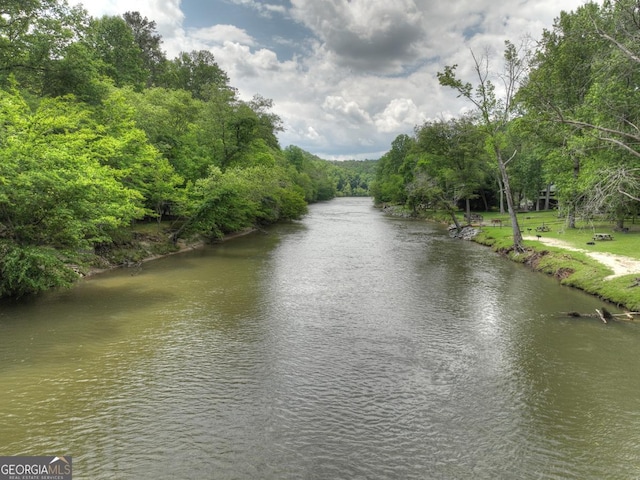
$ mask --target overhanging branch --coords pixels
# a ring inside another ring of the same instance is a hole
[[[627,48],[627,47],[606,33],[599,29],[599,28],[594,21],[594,26],[598,34],[603,38],[614,44],[617,48],[623,52],[628,58],[637,63],[640,63],[640,57]]]
[[[623,142],[617,139],[608,137],[597,137],[600,139],[614,144],[620,147],[637,157],[640,157],[640,152],[637,151],[632,148]]]

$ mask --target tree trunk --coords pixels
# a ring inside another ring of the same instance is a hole
[[[502,153],[499,148],[495,148],[495,152],[504,188],[504,194],[506,198],[509,216],[511,221],[513,236],[513,247],[518,252],[522,252],[524,251],[522,234],[520,230],[509,181],[508,171],[507,173],[506,163],[503,158]]]
[[[572,192],[571,199],[569,207],[568,220],[568,228],[574,229],[576,228],[575,221],[576,221],[575,216],[577,198],[578,194],[575,186],[578,182],[580,170],[580,162],[579,158],[575,155],[572,156],[573,164],[573,174],[574,186]]]
[[[567,217],[567,227],[571,229],[575,229],[575,221],[576,223],[575,215],[575,211],[574,202],[572,201],[569,206],[569,211]]]
[[[470,199],[468,198],[465,199],[466,207],[466,213],[467,223],[470,224],[472,223],[471,216]]]
[[[457,232],[461,232],[462,228],[457,218],[454,210],[453,209],[449,209],[449,211],[453,221],[456,228]]]
[[[547,184],[547,186],[545,194],[545,203],[544,210],[549,210],[550,208],[550,194],[551,184]]]
[[[499,191],[499,204],[500,214],[504,214],[505,213],[504,206],[504,187],[502,179],[499,176],[497,180],[498,181]]]
[[[481,192],[481,198],[483,202],[484,206],[484,211],[487,212],[489,211],[489,206],[484,189],[482,189]]]
[[[458,233],[462,230],[462,227],[459,222],[457,218],[455,209],[451,207],[451,204],[446,199],[442,198],[441,197],[441,201],[446,210],[448,211],[451,216],[455,226]]]
[[[516,204],[519,208],[525,202],[525,198],[524,194],[522,190],[519,190],[517,195],[517,199],[518,199]],[[526,207],[525,208],[526,210]]]

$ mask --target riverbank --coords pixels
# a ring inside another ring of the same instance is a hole
[[[635,311],[640,311],[640,260],[607,252],[582,249],[560,240],[541,236],[524,236],[526,252],[514,252],[509,242],[504,239],[496,240],[495,227],[485,227],[471,240],[490,247],[497,252],[516,262],[526,265],[534,270],[554,277],[563,285],[579,289],[624,309]]]
[[[544,234],[524,236],[526,252],[514,252],[512,248],[511,228],[507,226],[509,219],[496,213],[484,214],[484,220],[473,229],[467,229],[467,234],[461,237],[489,247],[507,258],[527,266],[534,270],[554,277],[563,285],[579,289],[620,307],[632,311],[640,311],[640,259],[609,251],[614,248],[620,249],[621,245],[630,243],[634,247],[640,237],[640,232],[632,232],[616,242],[600,242],[590,250],[578,247],[574,244],[553,237],[567,235],[553,212],[532,212],[523,214],[520,226],[523,231],[535,232],[539,226],[543,226]],[[450,224],[450,217],[440,212],[422,212],[419,216],[399,206],[391,206],[382,209],[387,215],[418,218],[439,223]],[[578,234],[579,242],[586,244],[592,234],[585,231]]]
[[[556,239],[545,237],[538,238],[531,236],[525,236],[524,240],[538,241],[546,245],[558,247],[567,250],[585,253],[585,254],[613,270],[614,273],[604,278],[607,280],[622,276],[636,274],[640,275],[640,261],[629,257],[603,252],[595,252],[584,249],[576,248],[566,242]]]
[[[257,228],[250,228],[228,234],[214,242],[208,241],[201,237],[197,237],[185,240],[181,239],[175,245],[162,230],[154,225],[152,230],[148,228],[138,228],[131,231],[131,235],[127,240],[97,251],[91,266],[81,276],[90,277],[119,268],[126,268],[139,267],[144,263],[165,257],[201,248],[208,244],[221,243],[256,232]]]

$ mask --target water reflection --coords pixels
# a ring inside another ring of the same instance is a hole
[[[140,272],[120,271],[92,279],[73,289],[17,304],[4,305],[0,314],[0,389],[0,450],[9,454],[72,453],[76,478],[220,478],[224,479],[347,478],[632,478],[640,476],[637,433],[640,419],[635,403],[640,390],[636,373],[637,325],[603,325],[594,321],[561,319],[558,311],[591,311],[597,301],[495,256],[477,245],[451,240],[440,226],[382,216],[366,199],[342,199],[312,207],[308,218],[225,244],[146,264]]]

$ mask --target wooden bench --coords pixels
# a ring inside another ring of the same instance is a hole
[[[536,227],[536,231],[539,232],[549,232],[550,230],[548,226],[542,225],[543,226]]]
[[[603,233],[595,233],[593,237],[593,241],[613,240],[613,236],[611,234]]]

